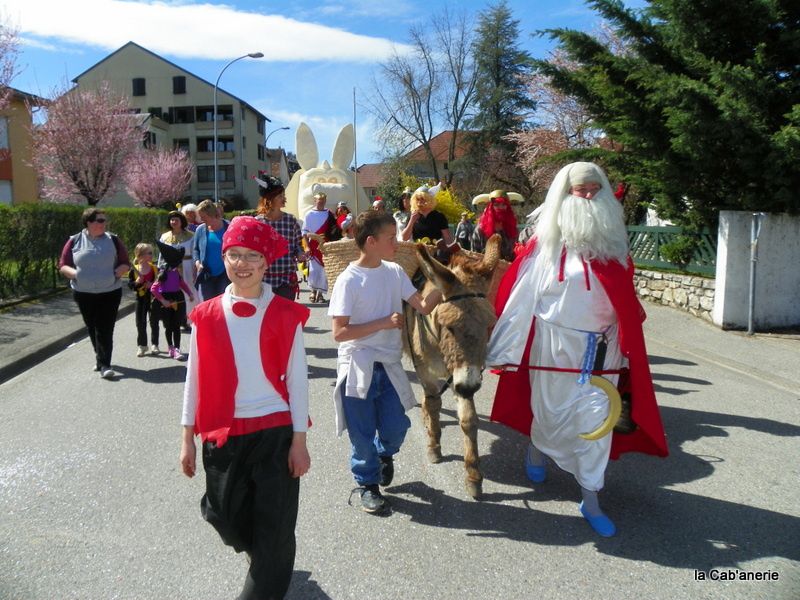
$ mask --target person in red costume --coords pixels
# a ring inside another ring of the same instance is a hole
[[[514,246],[518,236],[517,221],[508,196],[504,190],[494,190],[490,195],[488,203],[477,224],[472,234],[471,241],[472,250],[478,252],[484,252],[487,241],[493,234],[497,233],[502,237],[501,253],[503,260],[514,261]]]
[[[608,459],[632,450],[663,457],[669,453],[652,384],[642,328],[644,313],[636,295],[621,204],[614,196],[604,172],[594,163],[576,162],[561,169],[550,187],[534,235],[509,269],[499,287],[496,302],[498,320],[490,338],[486,364],[502,370],[490,417],[531,437],[525,460],[526,475],[536,484],[545,481],[548,458],[575,477],[582,490],[581,513],[598,535],[613,536],[617,527],[600,508],[597,493],[603,486]],[[636,428],[631,432],[610,434],[592,442],[579,436],[597,429],[610,414],[607,393],[589,383],[592,375],[604,376],[616,385],[623,370],[629,369],[632,418]]]
[[[249,216],[234,217],[222,238],[222,250],[226,273],[231,282],[223,294],[198,305],[190,315],[194,328],[189,354],[182,415],[183,431],[180,462],[183,473],[192,478],[196,470],[195,435],[200,435],[207,490],[201,501],[201,515],[217,530],[224,543],[248,555],[251,564],[239,599],[285,598],[292,575],[296,551],[295,530],[298,509],[299,479],[311,466],[305,439],[308,427],[308,379],[302,329],[309,315],[308,308],[275,294],[262,279],[269,265],[288,252],[288,242],[266,223]]]

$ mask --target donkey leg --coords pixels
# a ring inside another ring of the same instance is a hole
[[[423,418],[429,438],[427,455],[430,463],[439,463],[442,459],[441,446],[440,442],[441,438],[440,413],[442,400],[440,395],[430,395],[426,393],[422,406]]]
[[[465,486],[468,493],[473,499],[480,499],[482,492],[482,474],[480,470],[480,462],[477,442],[478,420],[473,399],[458,396],[458,413],[460,425],[464,436],[464,461],[466,473]]]

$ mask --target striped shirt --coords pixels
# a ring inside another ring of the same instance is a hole
[[[263,279],[269,286],[274,288],[283,285],[293,285],[297,268],[297,255],[304,253],[301,244],[302,233],[296,218],[290,214],[281,212],[281,218],[276,221],[270,220],[259,214],[256,218],[269,225],[288,241],[289,253],[279,258],[270,266]]]

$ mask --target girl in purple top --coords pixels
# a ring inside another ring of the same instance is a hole
[[[182,264],[184,249],[171,246],[160,241],[156,241],[165,264],[164,268],[151,288],[151,293],[164,307],[160,312],[169,349],[169,356],[180,361],[186,360],[186,356],[180,351],[181,331],[181,324],[185,322],[186,316],[186,306],[183,291],[191,302],[195,300],[192,291],[181,276],[180,271]]]

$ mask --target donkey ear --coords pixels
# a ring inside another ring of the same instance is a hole
[[[354,156],[355,146],[354,129],[352,124],[346,124],[340,131],[335,142],[332,157],[332,161],[333,167],[342,170],[347,171]]]
[[[416,251],[420,268],[426,278],[445,294],[447,294],[457,281],[456,275],[436,260],[432,258],[424,244],[416,244]]]
[[[317,167],[319,159],[318,147],[313,133],[309,127],[303,122],[301,122],[296,132],[296,152],[298,161],[303,169],[308,170]]]

